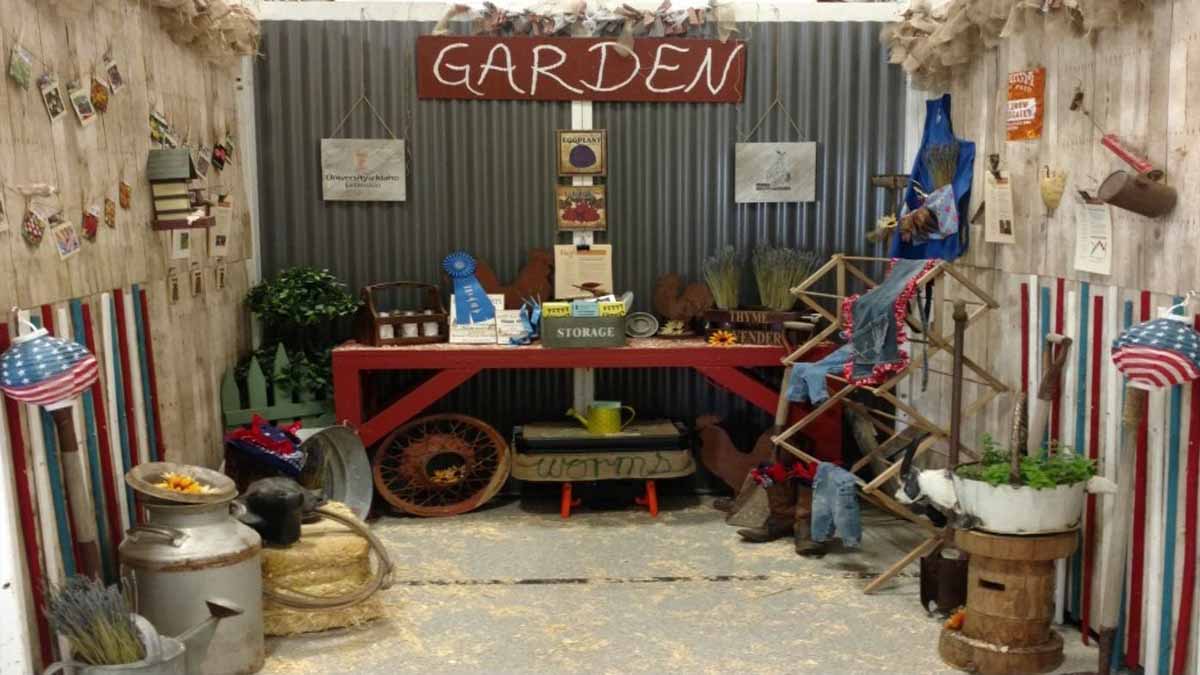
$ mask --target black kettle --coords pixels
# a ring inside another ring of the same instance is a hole
[[[251,484],[238,500],[245,508],[239,520],[259,533],[266,545],[285,547],[291,545],[300,539],[302,522],[324,503],[324,499],[313,492],[304,488],[290,478],[272,477],[258,480]]]

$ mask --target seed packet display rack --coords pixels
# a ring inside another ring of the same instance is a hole
[[[781,389],[776,424],[783,430],[771,439],[779,447],[808,462],[818,461],[791,440],[836,404],[846,403],[864,412],[874,425],[889,437],[847,469],[854,474],[863,497],[888,512],[912,522],[926,531],[927,538],[865,587],[864,593],[871,593],[917,559],[938,550],[946,541],[945,530],[936,527],[925,517],[916,515],[881,488],[899,474],[901,464],[887,459],[909,443],[915,429],[929,434],[919,443],[914,457],[920,457],[941,441],[949,439],[949,429],[934,422],[896,394],[897,386],[914,373],[919,373],[940,352],[954,353],[954,336],[941,330],[941,317],[950,313],[940,309],[951,302],[945,298],[945,289],[951,279],[961,287],[968,310],[967,328],[1000,306],[995,299],[947,261],[938,262],[915,281],[918,291],[911,302],[917,302],[932,283],[935,310],[925,329],[915,317],[917,312],[908,312],[907,323],[911,344],[924,344],[922,349],[912,347],[912,358],[908,366],[877,386],[855,385],[841,376],[829,375],[830,397],[798,421],[785,428],[788,405],[785,393],[793,364],[804,360],[803,356],[845,328],[841,311],[852,278],[870,289],[879,284],[862,268],[869,264],[888,265],[888,258],[836,255],[791,291],[800,301],[827,321],[828,325],[783,359],[787,368]],[[963,365],[971,376],[966,380],[982,386],[982,392],[963,409],[965,418],[978,414],[996,397],[1010,388],[983,366],[964,356]],[[894,407],[895,413],[847,400],[855,391],[866,391],[874,396],[874,400]],[[886,468],[869,481],[859,476],[861,469],[883,460]],[[972,457],[979,457],[971,448],[960,444],[961,451]],[[816,290],[829,287],[830,276],[836,291],[832,293]],[[929,369],[930,373],[946,377],[950,373]],[[831,299],[836,310],[827,309]]]

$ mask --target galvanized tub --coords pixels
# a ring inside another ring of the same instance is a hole
[[[244,608],[244,614],[224,620],[189,641],[187,652],[188,672],[210,675],[234,675],[257,672],[264,663],[264,641],[262,611],[261,540],[258,534],[230,514],[236,503],[228,502],[188,505],[145,502],[150,522],[130,529],[119,550],[122,565],[132,574],[137,612],[152,622],[161,634],[178,635],[211,617],[206,601],[215,596],[229,599]]]

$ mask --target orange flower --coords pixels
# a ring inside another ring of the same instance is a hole
[[[725,347],[735,345],[737,342],[736,336],[732,332],[723,330],[717,330],[710,334],[708,338],[709,345]]]

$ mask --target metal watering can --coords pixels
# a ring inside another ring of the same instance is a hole
[[[210,613],[209,617],[175,637],[162,636],[147,619],[137,614],[132,615],[135,625],[139,631],[146,650],[145,658],[135,663],[99,666],[67,661],[54,662],[43,671],[43,675],[52,675],[56,673],[68,673],[74,675],[192,675],[198,673],[207,642],[212,636],[216,623],[223,619],[243,614],[244,610],[235,603],[221,599],[211,599],[205,601]],[[193,653],[199,653],[196,659],[189,659],[188,645],[193,646]]]
[[[634,420],[636,414],[633,408],[629,406],[624,406],[618,401],[593,401],[587,408],[586,417],[582,415],[573,408],[567,410],[566,415],[575,418],[592,434],[617,434]],[[629,415],[628,419],[622,420],[623,411],[628,411]]]

